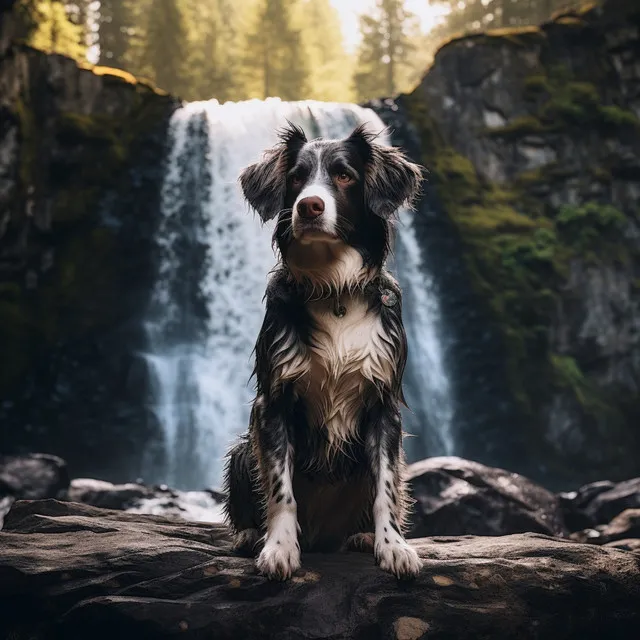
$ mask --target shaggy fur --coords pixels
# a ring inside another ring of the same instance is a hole
[[[402,535],[409,503],[405,489],[400,410],[407,348],[401,313],[401,291],[385,268],[394,214],[402,204],[410,205],[418,194],[422,178],[421,171],[397,149],[381,145],[361,126],[344,140],[307,140],[302,130],[292,125],[281,133],[280,143],[265,153],[263,160],[243,170],[240,180],[245,197],[264,221],[278,217],[274,238],[281,258],[267,286],[265,318],[255,348],[256,397],[252,409],[249,431],[230,452],[226,469],[227,519],[234,532],[236,550],[258,555],[257,568],[272,579],[287,579],[299,566],[302,550],[371,549],[381,567],[400,577],[415,577],[422,563]]]

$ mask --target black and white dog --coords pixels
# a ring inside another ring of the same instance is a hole
[[[346,548],[373,551],[379,566],[402,578],[418,574],[422,562],[402,534],[408,505],[405,487],[400,406],[404,401],[401,386],[407,351],[398,284],[385,269],[394,215],[401,205],[413,203],[422,183],[421,167],[408,161],[400,150],[375,143],[375,137],[360,126],[346,140],[307,140],[302,130],[290,124],[280,135],[280,143],[241,173],[240,182],[246,199],[265,221],[278,216],[274,236],[281,258],[270,278],[266,293],[266,313],[254,352],[257,389],[248,433],[230,452],[226,468],[227,518],[234,532],[237,551],[258,552],[257,570],[271,578],[286,579],[300,566],[300,549],[324,551]]]

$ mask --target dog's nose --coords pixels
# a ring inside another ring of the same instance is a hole
[[[320,216],[325,211],[325,205],[323,200],[316,196],[309,196],[311,197],[306,197],[300,200],[297,205],[297,211],[301,218],[310,219]]]

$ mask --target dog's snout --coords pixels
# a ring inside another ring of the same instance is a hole
[[[310,197],[306,197],[300,200],[297,205],[297,211],[301,218],[310,219],[320,216],[325,211],[325,203],[319,196],[312,196]]]

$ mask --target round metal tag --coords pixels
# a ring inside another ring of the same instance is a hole
[[[388,289],[382,289],[381,292],[381,300],[382,304],[388,307],[392,307],[396,305],[397,301],[397,295],[392,291]]]

